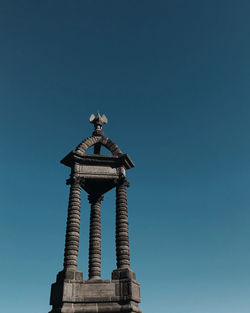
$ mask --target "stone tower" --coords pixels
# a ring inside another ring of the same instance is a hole
[[[140,286],[136,279],[135,273],[130,268],[130,258],[128,228],[128,216],[126,188],[130,185],[126,179],[126,170],[135,167],[128,154],[123,154],[117,145],[112,141],[104,136],[102,126],[108,122],[106,116],[98,114],[90,116],[90,122],[94,124],[94,133],[78,145],[76,149],[72,151],[62,159],[61,163],[71,168],[71,173],[67,183],[70,187],[65,243],[63,270],[58,273],[56,281],[51,287],[50,303],[52,307],[51,313],[114,313],[125,312],[129,313],[142,312],[138,305],[140,301]],[[116,258],[117,268],[112,272],[111,280],[101,280],[101,226],[100,209],[104,193],[116,187],[116,228],[115,232],[116,246]],[[89,257],[88,279],[83,280],[83,273],[77,268],[79,244],[81,188],[87,192],[90,205]],[[105,146],[113,155],[101,155],[101,146]],[[90,146],[94,146],[94,154],[85,154]]]

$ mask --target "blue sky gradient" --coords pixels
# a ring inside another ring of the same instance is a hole
[[[0,93],[1,175],[1,215],[0,224],[1,246],[1,313],[43,313],[49,311],[50,284],[55,281],[56,275],[62,268],[66,217],[69,188],[64,184],[70,171],[58,162],[93,132],[88,120],[90,114],[99,111],[107,115],[110,124],[104,126],[105,135],[115,141],[124,153],[128,153],[137,167],[127,172],[131,186],[128,191],[131,251],[131,266],[141,284],[142,313],[250,313],[250,251],[249,247],[250,229],[249,157],[250,151],[250,57],[250,2],[242,0],[182,1],[110,1],[11,1],[0,1]],[[115,219],[115,205],[114,190],[105,195],[102,209],[103,256],[102,277],[108,280],[115,265],[114,231]],[[87,196],[83,192],[79,267],[87,279],[88,253],[89,207]]]

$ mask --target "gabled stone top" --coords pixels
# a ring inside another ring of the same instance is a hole
[[[102,125],[108,122],[107,118],[103,113],[102,117],[99,113],[95,116],[93,113],[90,117],[89,121],[94,124],[95,129],[91,137],[84,139],[77,147],[61,160],[61,163],[67,166],[72,167],[74,163],[87,164],[91,164],[95,165],[102,163],[102,165],[106,164],[111,166],[119,167],[117,166],[122,166],[126,169],[134,168],[134,163],[127,154],[123,154],[118,145],[108,138],[104,136],[102,129]],[[100,154],[101,146],[105,146],[113,155],[104,155]],[[94,154],[86,154],[86,151],[94,145]]]

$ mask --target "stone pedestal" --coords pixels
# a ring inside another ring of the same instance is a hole
[[[142,312],[138,305],[140,301],[140,285],[135,279],[123,278],[108,280],[82,280],[80,271],[70,277],[66,275],[62,275],[62,272],[58,274],[57,281],[52,286],[50,303],[53,307],[50,313],[118,313],[122,312],[135,313],[140,313]]]

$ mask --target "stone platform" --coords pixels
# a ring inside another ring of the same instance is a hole
[[[82,280],[82,273],[79,271],[66,273],[63,271],[58,274],[56,283],[52,284],[50,303],[53,307],[50,313],[118,313],[122,312],[135,313],[140,313],[142,312],[138,305],[141,300],[140,297],[140,285],[135,279],[134,273],[130,270],[126,273],[131,275],[122,274],[115,270],[112,274],[112,278],[116,278],[118,279],[106,280]],[[126,276],[123,279],[122,276]]]

